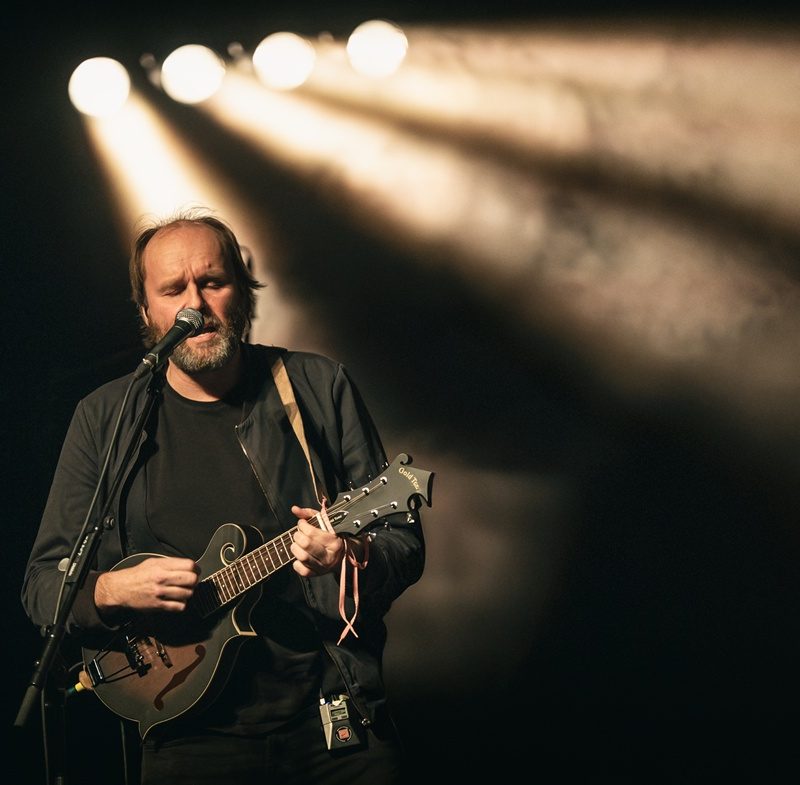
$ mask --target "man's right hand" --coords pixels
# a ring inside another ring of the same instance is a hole
[[[123,610],[180,612],[184,610],[199,581],[199,568],[193,560],[179,557],[150,557],[134,566],[103,573],[96,582],[94,595],[96,607],[102,617],[108,618]]]

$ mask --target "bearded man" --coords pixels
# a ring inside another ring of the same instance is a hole
[[[266,783],[401,783],[404,760],[400,739],[390,714],[382,674],[386,614],[395,599],[423,575],[424,543],[418,509],[385,518],[382,525],[344,538],[330,524],[325,505],[345,491],[372,483],[388,466],[379,434],[355,385],[343,365],[322,355],[248,343],[243,339],[253,315],[259,283],[250,274],[235,235],[225,222],[205,212],[191,212],[151,225],[136,237],[130,262],[132,292],[148,348],[160,342],[186,308],[201,314],[199,325],[150,376],[135,373],[106,383],[78,403],[66,437],[24,579],[22,602],[32,623],[45,628],[56,617],[64,570],[89,509],[108,509],[92,570],[77,594],[68,622],[68,633],[81,641],[121,637],[126,671],[111,673],[112,654],[101,649],[87,667],[102,700],[104,690],[127,690],[116,713],[131,720],[147,680],[162,672],[167,680],[141,711],[148,719],[142,742],[141,777],[142,785],[262,785]],[[197,621],[196,600],[225,605],[228,593],[251,597],[226,618],[226,633],[213,619],[192,638],[186,621]],[[165,645],[137,632],[144,620],[189,638],[192,647]],[[248,531],[275,548],[238,567],[250,546],[237,543],[238,533]],[[203,563],[218,561],[226,582],[204,584]],[[179,653],[189,648],[189,660],[178,662]],[[219,526],[233,522],[221,537]]]

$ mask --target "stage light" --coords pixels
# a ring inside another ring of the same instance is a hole
[[[360,25],[351,33],[346,46],[347,55],[354,70],[362,75],[374,78],[390,76],[398,69],[405,57],[408,49],[407,37],[399,27],[389,22],[381,20],[371,20]]]
[[[162,88],[171,98],[182,103],[192,104],[202,102],[214,94],[219,88],[225,75],[225,64],[215,52],[205,46],[197,45],[185,45],[173,51],[162,63],[160,78]]]
[[[283,90],[296,88],[305,82],[313,69],[316,57],[314,47],[305,39],[293,33],[279,32],[270,35],[263,39],[254,52],[252,58],[253,67],[260,81],[270,87]]]
[[[130,90],[130,79],[127,71],[122,64],[113,59],[105,57],[96,57],[84,61],[74,70],[68,84],[68,94],[73,105],[82,113],[97,117],[109,116],[121,108],[127,100]]]

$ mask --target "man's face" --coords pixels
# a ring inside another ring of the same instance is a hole
[[[222,368],[234,357],[245,328],[245,320],[232,275],[225,265],[217,236],[210,228],[202,225],[179,225],[157,233],[149,242],[144,252],[144,291],[147,305],[141,312],[147,328],[147,337],[154,345],[174,324],[177,313],[184,308],[193,308],[201,312],[205,320],[204,328],[198,335],[187,339],[171,355],[170,361],[183,371],[190,374]]]

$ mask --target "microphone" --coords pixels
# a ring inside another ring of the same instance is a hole
[[[177,313],[174,325],[156,345],[150,349],[135,372],[135,378],[140,378],[150,371],[155,371],[163,365],[171,354],[184,340],[199,333],[204,325],[204,318],[199,311],[189,308],[184,308]]]

